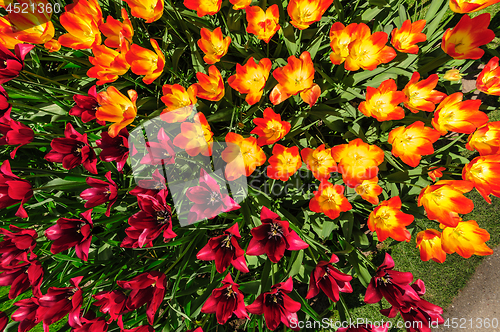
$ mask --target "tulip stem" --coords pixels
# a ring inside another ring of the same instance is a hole
[[[271,275],[272,285],[275,285],[275,279],[274,268],[272,264],[271,267]]]

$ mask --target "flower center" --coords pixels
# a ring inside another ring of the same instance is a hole
[[[165,224],[165,223],[169,222],[169,221],[171,217],[171,213],[167,210],[161,210],[156,212],[156,217],[157,221],[161,224]]]
[[[277,238],[283,237],[283,230],[280,224],[276,223],[271,223],[270,225],[270,229],[268,233],[268,238],[271,239],[272,237]]]
[[[232,234],[228,234],[221,242],[220,246],[223,248],[226,248],[232,250],[233,248],[232,244],[231,243]]]

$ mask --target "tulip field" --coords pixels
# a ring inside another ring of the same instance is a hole
[[[194,332],[251,331],[428,332],[439,326],[449,327],[443,310],[477,266],[500,242],[500,227],[497,222],[500,193],[500,106],[499,0],[365,0],[0,0],[0,332],[52,331],[95,332]],[[466,92],[461,85],[472,76],[476,88]]]

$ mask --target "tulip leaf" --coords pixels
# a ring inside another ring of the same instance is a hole
[[[320,317],[318,315],[305,299],[294,289],[290,294],[291,294],[292,299],[297,300],[301,303],[301,310],[303,311],[312,318],[316,321],[320,321]]]
[[[339,217],[339,221],[345,238],[345,240],[349,242],[351,238],[354,225],[354,217],[351,211],[345,212]]]
[[[297,255],[295,259],[291,260],[293,263],[289,272],[289,277],[292,277],[299,273],[299,271],[302,265],[302,263],[304,256],[304,250],[299,250]]]

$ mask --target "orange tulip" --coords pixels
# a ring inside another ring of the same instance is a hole
[[[417,43],[426,41],[427,37],[422,31],[424,29],[426,22],[425,20],[419,20],[413,23],[409,19],[403,22],[401,29],[395,28],[391,33],[391,43],[397,51],[404,53],[417,54],[419,49],[419,47],[415,44]]]
[[[396,157],[400,157],[404,163],[412,167],[417,167],[423,155],[430,155],[434,153],[433,144],[435,142],[440,138],[440,133],[431,128],[425,127],[423,122],[417,121],[407,127],[404,126],[393,129],[389,134],[388,143],[392,145],[392,154]]]
[[[355,40],[361,38],[367,38],[370,36],[371,32],[369,28],[366,24],[362,23],[358,24],[353,22],[346,27],[340,22],[335,22],[332,26],[329,33],[330,41],[330,46],[333,52],[330,55],[330,59],[333,64],[338,65],[344,62],[349,55],[349,45]]]
[[[45,48],[50,52],[55,52],[60,50],[61,46],[61,44],[55,39],[51,39],[44,44],[44,48]]]
[[[227,53],[229,45],[231,42],[231,38],[228,36],[224,38],[220,27],[219,27],[212,31],[205,28],[202,28],[200,32],[201,36],[197,43],[201,50],[205,53],[204,60],[207,64],[213,64],[220,61],[221,58]]]
[[[490,22],[490,13],[485,13],[471,19],[468,15],[463,15],[458,24],[453,29],[449,28],[444,34],[442,40],[441,47],[443,51],[455,59],[480,59],[484,54],[484,50],[480,49],[479,46],[485,45],[492,41],[495,37],[494,31],[487,29]]]
[[[291,24],[300,30],[306,29],[312,24],[319,21],[328,8],[333,4],[333,0],[291,0],[288,4],[287,11],[291,19]]]
[[[162,74],[165,63],[165,57],[156,40],[150,38],[150,42],[155,51],[155,52],[137,45],[133,43],[126,55],[126,61],[130,64],[132,72],[138,75],[145,75],[142,80],[146,84],[150,84]]]
[[[111,49],[104,45],[93,45],[92,50],[95,57],[89,57],[89,60],[94,66],[87,71],[87,77],[96,78],[99,80],[95,84],[100,85],[113,82],[117,80],[119,76],[124,75],[129,70],[130,66],[126,60],[125,55],[127,52],[127,45],[123,43],[121,52]]]
[[[420,257],[422,261],[428,261],[431,259],[438,263],[443,263],[446,259],[446,252],[442,249],[441,232],[433,229],[427,229],[418,233],[416,239],[417,247],[420,251]]]
[[[392,61],[396,57],[396,53],[393,48],[386,46],[388,39],[387,33],[383,32],[376,32],[370,35],[370,29],[360,28],[356,38],[349,46],[349,55],[346,59],[344,65],[346,70],[352,71],[356,71],[361,68],[365,70],[374,70],[378,65]]]
[[[197,95],[197,90],[196,86],[192,85],[187,90],[178,84],[170,85],[165,84],[162,89],[163,93],[161,100],[167,107],[160,116],[163,120],[169,123],[182,122],[186,120],[192,112],[193,107],[197,102],[196,93]]]
[[[352,206],[344,195],[344,186],[338,185],[334,185],[326,180],[321,180],[318,190],[313,192],[314,196],[310,201],[309,205],[309,209],[313,212],[319,213],[323,213],[331,219],[335,219],[339,216],[341,212],[345,212],[351,210]]]
[[[233,3],[233,10],[238,10],[245,9],[249,7],[252,1],[253,0],[229,0],[232,5]]]
[[[375,145],[369,145],[358,138],[346,144],[339,145],[332,148],[332,155],[334,159],[338,164],[338,169],[342,174],[343,180],[349,187],[354,188],[365,180],[376,177],[378,172],[378,167],[384,160],[384,151]]]
[[[60,17],[60,23],[68,32],[58,38],[58,42],[63,46],[75,49],[86,49],[91,48],[95,45],[101,45],[101,34],[98,28],[103,22],[102,14],[102,10],[97,0],[76,0],[72,4],[65,6],[65,12]]]
[[[0,43],[9,49],[14,49],[16,44],[23,43],[20,41],[16,38],[18,34],[17,29],[12,24],[8,18],[8,15],[4,15],[6,16],[0,17]]]
[[[279,7],[275,4],[268,8],[265,12],[258,6],[252,6],[246,9],[246,17],[248,24],[246,31],[249,33],[254,34],[259,39],[264,41],[268,43],[275,33],[280,29],[280,25],[278,24],[279,18]]]
[[[164,0],[124,0],[130,7],[132,16],[144,19],[146,20],[146,23],[150,23],[154,22],[158,20],[162,17],[164,9]]]
[[[446,168],[444,167],[430,167],[428,171],[428,175],[431,179],[431,180],[435,182],[437,178],[441,178],[443,175],[442,171],[446,170]]]
[[[378,196],[384,191],[378,184],[378,177],[373,177],[375,178],[365,180],[359,185],[355,189],[356,193],[360,195],[363,199],[375,205],[379,205],[379,200]]]
[[[262,149],[257,145],[257,141],[255,137],[244,138],[240,135],[229,131],[225,138],[226,143],[231,143],[221,154],[222,159],[227,163],[225,170],[225,176],[228,181],[232,181],[237,179],[242,176],[250,176],[258,166],[260,166],[264,164],[266,160],[266,156]],[[243,156],[238,158],[239,155]]]
[[[474,159],[463,168],[462,176],[464,180],[467,180],[472,182],[474,186],[487,202],[491,204],[492,202],[489,196],[491,194],[497,197],[500,197],[500,154],[495,155],[481,156]]]
[[[123,7],[121,10],[121,14],[123,22],[117,20],[110,16],[107,17],[106,23],[101,24],[99,28],[102,34],[108,38],[104,42],[105,45],[111,48],[121,48],[121,35],[130,47],[134,33],[132,25],[126,10]]]
[[[315,149],[307,148],[301,150],[301,155],[303,160],[306,164],[307,168],[312,172],[314,177],[319,180],[329,180],[331,172],[337,172],[337,166],[335,160],[333,159],[332,152],[331,148],[325,150],[325,143]]]
[[[393,79],[389,79],[382,82],[378,88],[369,87],[368,85],[366,95],[366,101],[361,102],[358,107],[358,108],[364,115],[373,117],[379,121],[399,120],[404,118],[405,116],[404,110],[398,105],[401,103],[406,101],[406,97],[403,91],[397,91],[397,87],[395,82]]]
[[[484,243],[490,239],[489,233],[485,230],[479,227],[476,221],[472,220],[468,221],[461,221],[455,228],[449,227],[444,228],[441,239],[442,245],[442,249],[449,254],[456,253],[465,258],[469,258],[473,255],[485,256],[493,254],[493,251]]]
[[[309,52],[306,51],[301,54],[298,60],[295,56],[290,56],[288,59],[288,64],[283,67],[277,68],[273,71],[273,76],[278,82],[271,92],[270,97],[271,102],[275,105],[279,104],[293,95],[300,93],[301,98],[312,107],[316,102],[321,92],[319,86],[313,82],[315,72],[313,63]]]
[[[487,64],[483,69],[479,75],[476,82],[476,86],[478,90],[484,93],[492,95],[500,96],[500,74],[499,57],[493,57]]]
[[[253,105],[262,99],[263,90],[269,76],[272,64],[268,58],[261,59],[257,65],[253,57],[250,57],[245,65],[236,64],[236,74],[229,77],[228,84],[237,91],[242,94],[247,94],[245,100],[249,105]]]
[[[288,181],[291,176],[302,166],[302,161],[300,157],[298,147],[294,146],[289,148],[287,148],[279,144],[275,144],[272,151],[272,155],[269,159],[270,166],[267,167],[267,175],[269,178],[284,181]]]
[[[451,69],[447,71],[446,72],[443,76],[444,79],[452,82],[456,82],[460,81],[461,77],[463,76],[458,69]]]
[[[100,121],[114,122],[108,129],[109,137],[116,137],[121,130],[133,122],[137,114],[137,110],[136,101],[138,96],[136,90],[127,90],[128,98],[121,93],[115,88],[115,87],[111,86],[105,91],[98,93],[97,100],[100,105],[96,112],[96,118]]]
[[[411,224],[414,220],[414,216],[412,215],[401,212],[402,203],[399,196],[395,196],[388,200],[383,202],[370,213],[367,224],[370,230],[377,233],[378,240],[381,242],[385,240],[389,237],[397,241],[403,241],[410,242],[411,235],[405,227]]]
[[[500,0],[450,0],[449,5],[451,10],[457,13],[463,14],[468,13],[475,12],[483,9],[496,3],[500,2]]]
[[[65,11],[73,13],[79,15],[90,15],[99,27],[103,23],[103,19],[102,10],[97,0],[73,0],[73,3],[65,6]]]
[[[261,146],[273,144],[281,139],[289,132],[291,127],[290,123],[286,121],[282,121],[280,115],[275,113],[271,108],[266,108],[263,113],[263,118],[257,118],[253,119],[253,123],[257,126],[249,133],[258,135],[257,144]]]
[[[211,1],[201,0],[184,0],[184,4],[187,8],[192,10],[196,10],[198,17],[202,17],[206,15],[214,15],[219,12],[220,8],[221,8],[222,0],[215,0]]]
[[[203,99],[214,101],[219,101],[224,97],[225,91],[224,86],[224,82],[221,75],[219,71],[214,65],[210,66],[208,71],[209,75],[199,72],[196,75],[198,82],[193,85],[197,88],[197,97]]]
[[[484,155],[500,154],[500,120],[495,122],[490,122],[483,126],[477,129],[474,133],[469,136],[466,148],[472,151],[476,149],[482,157]]]
[[[489,119],[487,115],[483,112],[479,111],[479,107],[481,104],[481,100],[470,100],[462,101],[463,97],[463,93],[457,92],[445,98],[441,103],[440,103],[435,112],[432,122],[433,127],[443,135],[450,131],[461,133],[471,134],[473,132],[479,127],[487,123]]]
[[[467,198],[462,194],[472,190],[474,186],[472,182],[467,181],[449,180],[441,180],[432,185],[423,188],[418,198],[418,206],[424,206],[428,219],[437,221],[449,227],[455,227],[461,219],[458,214],[466,214],[471,212],[474,207],[473,201]]]
[[[185,150],[188,155],[194,157],[201,153],[203,156],[211,156],[212,152],[213,138],[213,134],[209,125],[203,113],[197,113],[194,117],[194,122],[185,122],[181,123],[181,132],[173,139],[173,144],[178,147]]]
[[[440,103],[447,95],[434,89],[438,82],[439,78],[437,74],[432,74],[426,79],[419,82],[420,76],[419,72],[414,72],[410,80],[403,90],[404,93],[408,99],[404,102],[404,106],[414,113],[418,113],[420,111],[433,112],[436,104]]]

